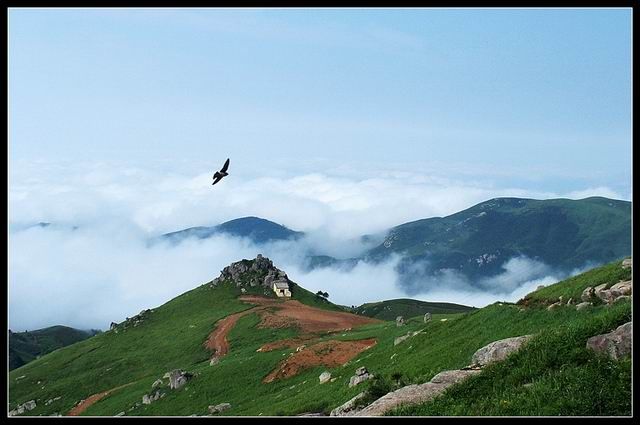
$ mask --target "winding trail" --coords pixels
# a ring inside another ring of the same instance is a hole
[[[82,413],[89,407],[116,390],[123,388],[136,382],[130,382],[130,383],[119,386],[103,392],[92,395],[75,406],[68,412],[66,416],[78,416]]]

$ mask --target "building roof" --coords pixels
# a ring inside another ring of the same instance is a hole
[[[289,289],[289,286],[287,282],[279,281],[275,282],[272,284],[278,289]]]

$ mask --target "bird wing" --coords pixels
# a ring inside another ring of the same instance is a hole
[[[219,171],[223,172],[226,172],[228,168],[230,161],[229,157],[224,164],[221,170]]]
[[[218,182],[223,178],[223,176],[218,174],[217,172],[215,177],[214,175],[214,180],[212,184],[213,185],[214,185]]]

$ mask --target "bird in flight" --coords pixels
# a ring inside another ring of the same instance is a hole
[[[212,185],[214,185],[218,182],[224,177],[228,175],[227,171],[229,164],[230,160],[228,158],[220,171],[216,171],[213,177],[214,181],[213,181]]]

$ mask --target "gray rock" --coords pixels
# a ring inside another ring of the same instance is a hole
[[[632,268],[632,258],[628,258],[623,260],[621,265],[623,269]]]
[[[220,361],[219,357],[215,356],[213,356],[210,360],[210,366],[213,366],[219,363]]]
[[[619,282],[608,288],[612,298],[616,298],[620,296],[627,295],[631,295],[632,291],[632,281],[631,280],[627,281]]]
[[[158,386],[163,384],[163,381],[161,379],[157,379],[157,380],[153,382],[152,386],[152,390],[153,389]]]
[[[405,321],[403,317],[404,316],[397,316],[396,321],[396,326],[400,327],[401,326],[405,325]]]
[[[576,310],[581,311],[579,310],[583,310],[591,306],[593,304],[589,302],[583,302],[576,305]]]
[[[558,309],[561,305],[562,306],[561,302],[555,302],[547,307],[547,311],[550,311]]]
[[[171,389],[178,389],[185,385],[193,376],[191,373],[185,371],[180,369],[177,369],[169,372],[169,381]]]
[[[320,384],[326,383],[326,382],[330,381],[331,377],[331,373],[327,371],[325,371],[319,376],[319,380]]]
[[[366,395],[366,392],[361,392],[343,404],[337,407],[330,412],[330,416],[351,416],[363,408],[356,408],[355,403]]]
[[[401,405],[406,405],[421,404],[434,398],[443,392],[449,387],[471,376],[481,372],[478,370],[454,370],[452,371],[445,371],[438,374],[429,382],[423,384],[406,386],[389,393],[378,399],[363,409],[355,413],[355,416],[381,416],[388,411],[393,409]]]
[[[617,303],[618,302],[627,300],[631,300],[631,297],[628,295],[621,295],[619,296],[613,300],[613,303]]]
[[[355,375],[351,377],[349,383],[349,387],[353,387],[367,380],[371,379],[375,376],[369,373],[365,373],[361,375]]]
[[[212,414],[216,414],[228,409],[232,407],[230,403],[221,403],[214,406],[212,405],[208,407],[209,413]]]
[[[427,312],[427,314],[426,312],[423,319],[425,323],[429,322],[432,318],[432,317],[431,313]]]
[[[164,396],[164,394],[159,392],[159,391],[154,392],[156,393],[151,394],[147,394],[143,395],[142,400],[142,404],[150,404]]]
[[[614,331],[608,333],[599,335],[592,337],[587,340],[586,347],[598,353],[605,354],[615,360],[625,357],[631,353],[632,327],[632,322],[628,322],[616,328]]]
[[[360,376],[364,375],[368,373],[368,369],[367,371],[366,367],[358,367],[360,368],[356,369],[355,374],[356,376]]]
[[[505,359],[510,354],[520,349],[522,345],[532,337],[532,335],[526,335],[524,336],[514,337],[501,340],[495,341],[477,350],[472,357],[472,364],[477,365],[484,366],[495,361],[500,361]]]
[[[581,296],[581,300],[584,302],[588,302],[595,298],[595,292],[594,288],[590,287],[588,287],[583,290],[583,292]]]
[[[406,340],[412,336],[410,334],[406,334],[406,335],[401,336],[394,339],[394,346],[395,346]]]

